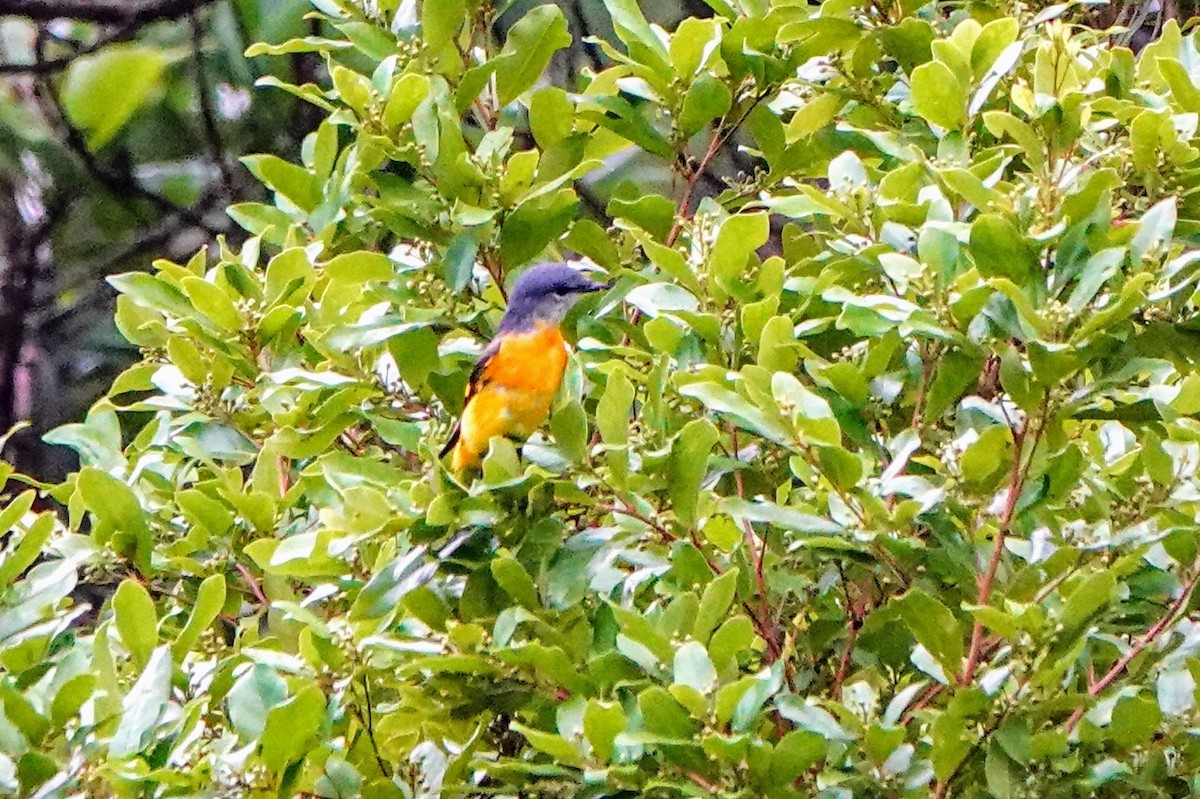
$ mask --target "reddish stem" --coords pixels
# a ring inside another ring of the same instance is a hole
[[[729,134],[722,134],[719,129],[714,135],[706,152],[697,166],[689,175],[684,194],[677,207],[676,220],[666,240],[666,245],[669,247],[673,245],[681,231],[684,221],[691,218],[688,209],[697,184],[713,158]]]
[[[235,567],[249,587],[259,603],[265,607],[269,607],[270,601],[266,596],[259,582],[245,565],[235,561]]]
[[[1174,622],[1184,610],[1200,578],[1200,562],[1194,566],[1194,573],[1184,585],[1182,592],[1160,619],[1136,640],[1125,654],[1121,656],[1105,674],[1091,682],[1087,692],[1089,696],[1095,698],[1114,682],[1126,669],[1131,661],[1135,658]],[[1072,732],[1085,713],[1085,708],[1081,707],[1075,710],[1066,723],[1067,733]]]
[[[835,699],[839,699],[842,686],[849,673],[851,660],[860,626],[860,619],[852,613],[848,623],[848,637],[845,649],[841,658],[832,689],[832,694]]]
[[[993,587],[996,573],[1002,558],[1007,533],[1011,524],[1017,502],[1022,490],[1024,477],[1028,469],[1022,470],[1022,453],[1025,436],[1024,430],[1013,427],[1012,432],[1014,441],[1012,463],[1007,497],[997,529],[992,551],[985,570],[979,579],[976,605],[981,606],[988,604]],[[983,641],[983,624],[977,620],[973,626],[967,662],[959,680],[960,684],[967,684],[971,682],[979,665]]]
[[[674,542],[678,538],[660,524],[647,516],[639,512],[632,509],[609,504],[597,505],[597,509],[601,511],[629,517],[641,522],[657,532],[664,542]]]

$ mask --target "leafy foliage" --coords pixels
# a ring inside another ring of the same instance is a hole
[[[717,15],[662,31],[630,0],[606,0],[620,46],[599,41],[611,64],[574,87],[539,85],[539,76],[570,35],[555,5],[530,9],[498,51],[489,47],[491,7],[441,2],[385,20],[324,0],[315,5],[342,38],[303,38],[254,52],[319,51],[329,64],[330,86],[277,84],[326,112],[299,165],[266,155],[245,161],[275,200],[230,209],[251,235],[245,246],[116,278],[119,329],[145,353],[82,422],[53,432],[85,466],[62,485],[36,486],[8,501],[0,604],[0,786],[32,793],[284,795],[795,796],[1183,796],[1195,791],[1197,509],[1196,237],[1196,48],[1173,21],[1136,57],[1056,6],[1013,18],[988,5],[799,6],[711,0]],[[517,452],[496,440],[478,479],[461,484],[435,463],[477,350],[498,322],[505,279],[532,259],[581,253],[619,281],[567,323],[578,346],[548,432]],[[675,186],[607,186],[607,227],[580,214],[579,180],[630,151],[663,161]],[[725,141],[743,141],[759,168],[693,208],[697,185]],[[68,600],[78,572],[118,586],[93,619]],[[66,506],[65,521],[33,510],[37,488]]]

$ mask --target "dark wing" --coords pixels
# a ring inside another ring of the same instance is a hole
[[[482,353],[471,371],[466,389],[463,407],[464,411],[474,396],[487,382],[484,375],[487,366],[500,348],[500,341],[497,337]],[[461,417],[448,440],[439,454],[439,458],[445,457],[454,447],[460,438],[461,430]]]

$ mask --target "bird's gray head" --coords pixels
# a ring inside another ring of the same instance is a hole
[[[577,300],[585,294],[605,289],[609,285],[593,281],[580,272],[563,263],[547,263],[534,266],[521,273],[509,294],[508,307],[500,325],[500,332],[527,330],[540,323],[559,324]]]

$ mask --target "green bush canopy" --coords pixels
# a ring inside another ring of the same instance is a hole
[[[256,46],[251,53],[319,52],[329,85],[267,83],[315,105],[325,117],[295,164],[270,155],[243,159],[274,200],[230,207],[249,240],[115,278],[120,331],[144,353],[83,420],[47,437],[78,452],[83,466],[61,485],[39,485],[0,465],[8,486],[0,525],[0,791],[29,796],[613,797],[1195,796],[1200,787],[1196,716],[1200,389],[1198,331],[1200,53],[1173,20],[1136,56],[1071,4],[706,0],[714,16],[683,19],[671,32],[647,21],[635,0],[605,0],[615,37],[591,42],[598,64],[558,87],[542,77],[573,35],[559,6],[532,7],[493,45],[494,9],[470,0],[396,4],[312,0],[331,35]],[[589,259],[617,283],[567,318],[574,352],[550,423],[522,449],[495,439],[478,477],[459,482],[435,458],[455,422],[474,358],[495,330],[512,277],[531,262]],[[733,150],[746,166],[711,190],[713,159]],[[90,609],[74,590],[109,585]]]

